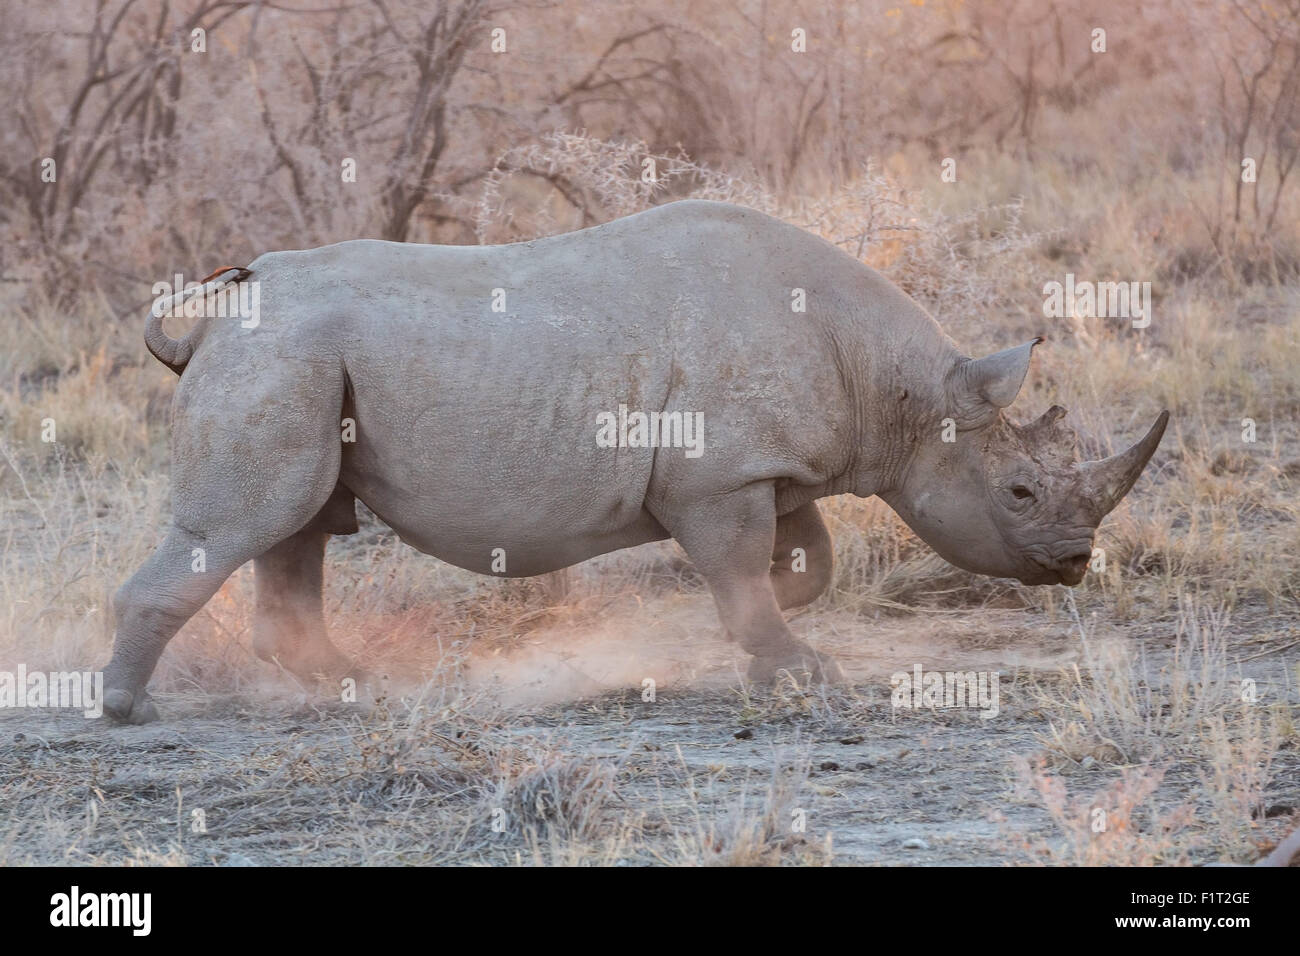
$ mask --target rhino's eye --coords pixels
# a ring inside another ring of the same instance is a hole
[[[1011,487],[1011,491],[1014,497],[1021,500],[1033,498],[1034,494],[1030,488],[1021,484],[1016,484]]]

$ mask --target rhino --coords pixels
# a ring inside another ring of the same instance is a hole
[[[1105,460],[1079,462],[1059,405],[1026,426],[1006,419],[1041,338],[977,359],[965,356],[926,311],[882,275],[823,239],[761,212],[731,204],[687,199],[580,231],[501,246],[448,246],[357,240],[307,250],[271,252],[179,296],[210,295],[239,282],[258,282],[261,318],[255,323],[209,316],[178,340],[165,334],[157,307],[146,322],[146,346],[180,377],[171,411],[173,520],[162,543],[115,595],[115,643],[105,674],[105,710],[120,720],[142,722],[158,717],[145,687],[167,642],[241,564],[255,562],[254,652],[305,678],[336,680],[360,671],[328,638],[321,607],[326,538],[357,532],[357,499],[414,548],[468,570],[511,577],[541,575],[607,552],[674,537],[707,584],[726,633],[752,655],[749,678],[843,679],[835,662],[793,635],[781,613],[817,599],[832,579],[832,542],[815,502],[833,495],[880,496],[935,552],[962,569],[1032,584],[1077,584],[1084,577],[1099,522],[1131,488],[1163,437],[1167,411],[1133,447]],[[701,425],[684,448],[682,421]]]

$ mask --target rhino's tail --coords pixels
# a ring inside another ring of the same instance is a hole
[[[196,334],[201,330],[201,325],[179,339],[170,338],[163,329],[164,318],[191,298],[210,295],[233,283],[243,282],[252,273],[249,268],[228,266],[220,268],[201,281],[198,285],[157,298],[150,309],[145,328],[145,343],[152,355],[178,375],[182,374],[198,343]]]

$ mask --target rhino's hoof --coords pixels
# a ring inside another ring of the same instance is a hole
[[[844,683],[846,679],[835,660],[808,648],[791,654],[755,657],[748,668],[748,679],[755,684],[772,684],[787,674],[800,684],[807,682],[829,684]]]
[[[346,656],[330,647],[325,652],[311,656],[286,659],[273,656],[267,658],[282,667],[306,686],[320,688],[329,692],[343,681],[351,678],[358,689],[372,681],[370,673]]]
[[[158,720],[160,715],[152,700],[144,692],[137,696],[123,689],[111,689],[104,692],[103,709],[106,714],[118,721],[135,725],[144,724]]]

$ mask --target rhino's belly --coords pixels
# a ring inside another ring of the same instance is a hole
[[[539,515],[527,521],[513,521],[493,509],[491,499],[483,496],[456,508],[435,500],[424,500],[391,494],[353,477],[350,482],[345,471],[342,480],[363,490],[353,492],[410,546],[449,563],[479,573],[510,577],[523,577],[560,569],[605,553],[669,537],[668,533],[644,507],[619,528],[607,529],[592,521],[564,521],[557,515]]]
[[[470,419],[426,421],[402,435],[357,421],[362,438],[345,449],[340,474],[342,483],[411,546],[447,562],[479,573],[526,576],[566,567],[600,554],[669,536],[643,505],[653,466],[652,454],[621,449],[617,466],[610,463],[608,451],[576,446],[543,433],[486,434]]]
[[[454,539],[445,535],[436,535],[428,540],[408,537],[412,532],[398,532],[404,541],[422,551],[456,566],[480,573],[506,577],[525,577],[565,568],[602,554],[666,538],[669,533],[647,512],[643,512],[636,522],[618,531],[605,534],[555,537],[544,540],[523,540],[511,541],[490,550],[472,546],[464,539]]]

